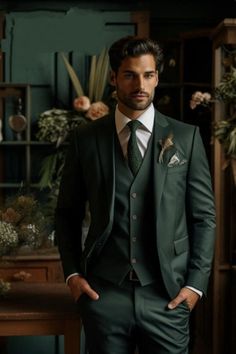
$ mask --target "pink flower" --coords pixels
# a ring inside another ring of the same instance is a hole
[[[195,109],[197,105],[196,101],[192,100],[190,100],[190,107],[191,109]]]
[[[211,95],[207,92],[202,93],[201,91],[195,91],[197,92],[193,93],[190,101],[190,107],[191,109],[195,109],[197,106],[198,105],[205,105],[205,106],[209,104],[211,100]]]
[[[89,109],[86,114],[86,117],[92,119],[90,120],[95,120],[104,116],[108,114],[109,113],[109,109],[107,105],[100,101],[94,103],[92,103]]]
[[[73,102],[73,106],[76,111],[83,112],[87,111],[89,109],[91,104],[89,98],[86,96],[81,96],[76,98],[75,98]]]
[[[211,101],[211,97],[212,98],[210,93],[206,92],[203,93],[203,98],[204,102],[208,103]]]

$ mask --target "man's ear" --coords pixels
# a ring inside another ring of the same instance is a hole
[[[112,70],[110,73],[110,83],[112,86],[116,86],[116,75],[114,71]]]

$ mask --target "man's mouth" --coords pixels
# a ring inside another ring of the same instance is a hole
[[[136,92],[130,95],[132,96],[130,97],[135,98],[140,98],[140,99],[148,97],[148,94],[146,93],[140,92]]]

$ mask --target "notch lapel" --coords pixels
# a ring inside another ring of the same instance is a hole
[[[103,124],[97,126],[97,130],[96,135],[98,150],[98,155],[101,165],[104,181],[104,186],[108,209],[108,211],[110,214],[110,221],[113,220],[114,207],[115,189],[115,168],[114,145],[114,140],[116,131],[115,130],[115,122],[114,117],[110,116],[103,120]]]
[[[167,170],[167,164],[159,162],[159,156],[161,151],[161,147],[160,140],[162,140],[166,138],[170,132],[170,127],[168,122],[164,116],[156,110],[154,125],[154,181],[154,190],[155,206],[156,210],[155,211],[155,215],[158,215],[158,211],[160,207],[160,204],[164,186]]]

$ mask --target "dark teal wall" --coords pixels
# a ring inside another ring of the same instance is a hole
[[[152,0],[121,0],[117,1],[103,0],[70,1],[60,0],[54,1],[46,0],[36,1],[28,0],[22,1],[14,0],[16,1],[1,0],[0,5],[0,9],[4,9],[8,11],[25,11],[39,9],[45,9],[63,11],[75,6],[88,9],[109,10],[150,10],[152,18],[181,19],[185,18],[189,20],[196,18],[198,18],[205,22],[214,20],[219,21],[225,17],[235,17],[236,13],[236,0],[230,0],[169,0],[164,1]]]
[[[37,1],[28,0],[24,1],[14,1],[0,0],[0,9],[10,12],[15,11],[29,11],[42,10],[65,11],[76,6],[82,9],[89,9],[105,11],[140,11],[145,10],[150,11],[151,36],[158,37],[178,36],[180,32],[206,27],[214,27],[225,18],[236,17],[236,1],[234,0],[173,0],[160,1],[156,0],[128,0],[112,1],[108,0],[98,1],[91,0],[83,1],[67,1],[63,0],[53,1],[49,1],[45,0]]]
[[[89,76],[90,60],[92,55],[98,55],[104,47],[109,47],[113,41],[123,36],[135,33],[135,25],[131,25],[130,11],[105,11],[82,9],[74,7],[65,12],[52,11],[46,10],[11,12],[6,14],[6,24],[5,39],[2,40],[1,47],[5,54],[5,82],[31,84],[31,110],[32,122],[36,120],[40,113],[55,106],[59,108],[71,108],[73,92],[71,90],[71,83],[60,54],[61,51],[66,54],[70,60],[84,88],[86,89]]]

